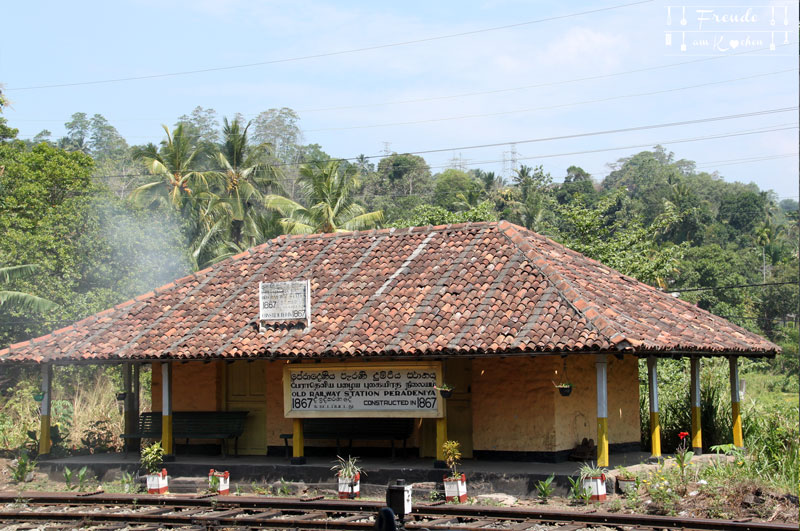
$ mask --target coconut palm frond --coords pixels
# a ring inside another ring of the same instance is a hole
[[[0,291],[0,310],[8,307],[12,307],[19,310],[41,313],[56,308],[56,304],[46,299],[33,295],[16,291]]]
[[[271,194],[264,197],[263,202],[266,207],[280,212],[284,216],[289,216],[293,212],[299,210],[305,210],[305,208],[300,204],[288,198],[273,194]]]
[[[7,283],[26,277],[34,273],[38,267],[36,264],[23,264],[21,265],[0,267],[0,281]]]
[[[376,211],[362,214],[349,219],[340,226],[347,230],[361,230],[377,226],[383,222],[383,211]]]

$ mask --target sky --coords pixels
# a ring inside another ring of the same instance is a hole
[[[752,182],[782,198],[798,199],[798,2],[741,1],[693,2],[615,0],[566,2],[522,0],[376,2],[372,1],[140,0],[59,2],[53,1],[8,2],[3,8],[4,44],[0,45],[0,82],[11,105],[3,114],[25,139],[47,128],[58,139],[72,113],[103,114],[132,145],[162,140],[161,124],[171,125],[198,106],[215,109],[220,117],[241,113],[249,119],[270,108],[290,107],[300,114],[305,143],[317,143],[333,157],[373,156],[376,163],[383,152],[421,152],[435,173],[450,167],[479,168],[509,176],[513,164],[541,165],[559,183],[569,167],[576,164],[600,180],[610,171],[609,164],[658,144],[729,181]]]

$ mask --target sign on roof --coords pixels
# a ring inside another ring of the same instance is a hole
[[[301,281],[267,282],[259,282],[259,321],[292,321],[303,320],[310,321],[310,280]]]

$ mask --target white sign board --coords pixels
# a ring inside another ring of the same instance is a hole
[[[286,365],[284,372],[284,410],[286,418],[321,417],[385,417],[438,418],[443,416],[442,400],[434,386],[441,383],[441,364],[436,362],[377,364],[316,364]]]
[[[272,282],[259,282],[259,321],[290,321],[303,320],[310,321],[310,280],[300,281]]]

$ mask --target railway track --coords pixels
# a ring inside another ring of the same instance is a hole
[[[160,529],[277,529],[362,531],[375,528],[376,514],[385,504],[375,501],[362,501],[234,496],[115,494],[93,493],[86,494],[64,493],[0,493],[0,526],[5,529],[92,529],[146,531]],[[497,507],[433,504],[415,504],[412,514],[405,516],[405,529],[454,530],[502,529],[512,531],[575,531],[585,529],[615,529],[627,531],[670,530],[771,531],[797,530],[797,526],[764,522],[716,520],[593,512],[583,513],[549,510],[526,507]]]

